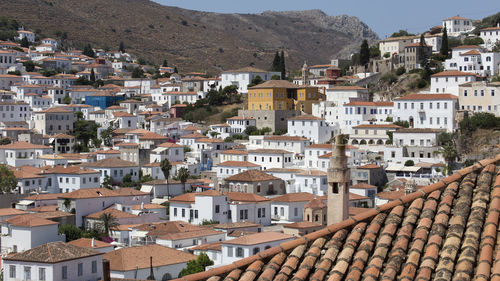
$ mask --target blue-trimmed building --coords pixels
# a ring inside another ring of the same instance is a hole
[[[119,96],[108,93],[98,93],[93,95],[85,97],[85,104],[99,107],[102,109],[104,109],[108,107],[119,103],[120,101],[125,100],[125,96]]]

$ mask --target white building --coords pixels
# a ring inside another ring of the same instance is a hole
[[[238,192],[228,192],[224,194],[214,190],[210,190],[199,193],[188,193],[180,195],[171,199],[169,208],[170,220],[177,220],[189,222],[195,224],[199,224],[205,221],[218,221],[219,223],[236,222],[244,222],[248,221],[258,223],[264,225],[271,225],[270,208],[270,200],[257,194]]]
[[[290,193],[275,197],[271,199],[271,209],[272,219],[282,222],[298,222],[304,220],[303,215],[303,210],[305,205],[315,197],[312,193],[304,192],[298,192],[296,193]]]
[[[280,149],[257,149],[253,150],[248,150],[248,161],[255,164],[259,165],[265,170],[269,168],[282,168],[289,167],[293,165],[294,154],[293,152]]]
[[[303,137],[309,139],[313,143],[323,143],[329,141],[333,136],[334,132],[334,128],[327,123],[324,118],[321,118],[310,115],[301,115],[296,117],[288,119],[287,124],[287,134],[291,136],[298,136]]]
[[[485,77],[488,76],[495,76],[499,73],[500,53],[490,52],[478,46],[460,46],[452,49],[452,58],[445,61],[445,69],[451,71],[451,70],[466,71]]]
[[[42,245],[27,251],[14,254],[2,259],[3,278],[10,281],[25,280],[44,280],[48,281],[71,280],[83,280],[96,281],[101,280],[103,275],[102,268],[102,262],[103,254],[100,252],[72,245],[62,242],[55,242]]]
[[[439,163],[444,161],[442,155],[439,153],[440,147],[437,141],[439,135],[446,131],[443,129],[417,128],[403,128],[393,133],[393,144],[384,148],[384,162],[390,165],[397,164],[404,165],[406,161],[410,160],[417,164],[421,162],[434,163]]]
[[[458,16],[454,16],[454,17],[447,18],[442,21],[442,25],[447,29],[447,35],[452,37],[456,37],[462,34],[472,32],[470,31],[474,30],[473,20],[466,18]]]
[[[0,101],[0,116],[2,121],[29,121],[31,118],[31,113],[30,109],[29,104],[23,101]]]
[[[264,81],[271,80],[272,75],[277,75],[281,77],[281,72],[270,72],[263,70],[251,67],[245,67],[240,69],[227,71],[222,72],[221,79],[221,84],[222,88],[233,85],[237,87],[238,92],[243,93],[247,93],[248,91],[247,87],[252,81],[255,77],[259,76]]]
[[[16,167],[27,165],[39,167],[44,162],[38,157],[47,154],[52,154],[53,152],[52,148],[48,146],[33,144],[25,142],[15,142],[9,144],[0,146],[0,163]]]
[[[486,49],[491,50],[498,43],[496,42],[500,42],[500,25],[495,26],[497,27],[492,27],[484,28],[480,30],[480,37],[483,39],[484,43],[483,45]]]
[[[110,157],[94,162],[89,163],[85,163],[82,165],[90,169],[97,170],[100,174],[100,183],[102,183],[107,176],[111,177],[114,182],[122,182],[124,176],[130,173],[132,181],[137,181],[139,177],[139,169],[138,165],[134,162],[119,159],[118,157]]]
[[[379,46],[380,53],[383,58],[384,54],[388,53],[390,54],[389,58],[390,58],[394,55],[404,55],[405,47],[413,43],[413,38],[414,40],[415,36],[403,36],[399,37],[391,37],[380,41]],[[400,61],[401,64],[405,61]]]
[[[156,244],[124,248],[104,254],[104,259],[108,259],[110,262],[111,278],[126,279],[138,279],[145,280],[149,278],[151,272],[150,263],[152,261],[153,273],[155,280],[170,280],[178,277],[181,270],[187,266],[187,262],[197,258],[195,255]]]
[[[352,127],[357,125],[372,124],[376,123],[381,124],[387,123],[386,121],[388,117],[392,117],[393,102],[386,102],[378,101],[380,102],[360,101],[353,101],[343,105],[344,115],[339,119],[343,121],[342,132],[349,134],[353,132]]]
[[[442,35],[440,34],[432,34],[434,35],[429,34],[425,34],[424,37],[425,44],[432,47],[432,52],[435,53],[440,52],[442,41]],[[420,43],[420,37],[417,37],[413,39],[414,44],[415,43]]]
[[[476,81],[476,73],[456,71],[451,70],[449,71],[445,71],[431,75],[431,84],[430,89],[431,93],[447,93],[452,94],[458,97],[459,93],[459,85],[469,82]]]
[[[222,264],[229,264],[239,260],[259,253],[260,252],[279,245],[280,244],[295,239],[294,236],[277,232],[263,232],[261,233],[251,234],[222,242]]]
[[[410,128],[422,128],[445,129],[449,132],[453,132],[457,127],[455,116],[457,107],[458,95],[450,94],[411,94],[406,96],[399,98],[394,101],[394,121],[408,121]]]
[[[150,163],[159,162],[164,161],[162,160],[167,159],[171,162],[184,162],[184,146],[174,143],[167,142],[165,143],[159,144],[156,148],[151,151],[150,156]]]
[[[28,42],[32,43],[35,42],[35,33],[32,32],[27,30],[18,30],[17,32],[18,34],[17,39],[19,40],[23,40],[21,39],[26,38]]]
[[[62,211],[74,213],[75,215],[75,225],[79,227],[83,227],[83,218],[88,215],[105,209],[115,204],[120,204],[124,206],[132,206],[143,203],[150,203],[150,194],[130,188],[120,188],[113,190],[105,188],[91,188],[87,189],[81,189],[68,193],[61,194],[58,200],[58,209]]]
[[[214,169],[216,170],[217,178],[220,183],[226,178],[240,173],[248,170],[251,169],[261,170],[261,166],[247,161],[226,161],[219,163]]]
[[[38,217],[34,215],[28,214],[26,215],[21,215],[9,218],[2,222],[2,241],[1,250],[3,254],[14,252],[20,252],[28,250],[49,242],[64,241],[66,236],[58,234],[58,223],[54,221]]]

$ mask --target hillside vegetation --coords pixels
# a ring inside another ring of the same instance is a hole
[[[184,71],[208,71],[212,73],[251,65],[268,69],[276,51],[284,48],[288,68],[299,68],[306,59],[310,64],[325,63],[331,58],[341,55],[345,56],[358,47],[363,39],[374,40],[379,38],[368,26],[354,17],[344,16],[329,16],[318,10],[295,12],[265,12],[261,14],[222,14],[196,11],[164,6],[147,0],[84,0],[1,0],[0,5],[0,16],[11,18],[25,25],[28,29],[41,31],[44,36],[54,37],[63,34],[71,44],[81,47],[90,42],[92,46],[117,50],[121,41],[125,45],[125,50],[157,64],[166,59]]]

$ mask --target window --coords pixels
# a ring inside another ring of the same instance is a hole
[[[294,208],[294,216],[298,216],[298,208]]]
[[[215,208],[215,213],[219,213],[220,211],[220,205],[216,205]]]
[[[31,280],[31,267],[27,266],[25,266],[24,269],[24,280]]]
[[[96,273],[97,271],[97,261],[93,260],[95,261],[92,261],[92,265],[91,263],[92,269],[92,273]]]
[[[183,207],[182,212],[182,217],[185,217],[185,210]]]
[[[239,247],[237,247],[236,252],[236,257],[242,257],[244,256],[244,252],[243,248]]]
[[[45,268],[39,268],[39,277],[38,279],[42,281],[46,280]]]
[[[233,248],[232,246],[228,246],[227,249],[227,256],[229,257],[233,257]]]
[[[177,216],[177,208],[173,208],[174,214],[174,216]]]
[[[67,279],[67,266],[63,266],[62,269],[62,279]]]
[[[464,96],[467,96],[467,90],[464,90]]]
[[[83,263],[78,263],[78,276],[82,276],[83,274]]]
[[[14,265],[10,265],[9,268],[9,277],[12,278],[16,278],[16,266]]]

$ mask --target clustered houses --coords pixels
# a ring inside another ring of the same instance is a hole
[[[431,75],[429,89],[395,96],[373,94],[366,86],[377,82],[382,73],[404,67],[408,72],[422,68],[421,59],[439,52],[442,44],[440,30],[445,27],[450,37],[471,35],[475,22],[458,16],[446,19],[436,32],[418,36],[391,37],[380,41],[381,59],[371,61],[362,72],[352,68],[353,75],[342,75],[341,66],[345,61],[335,59],[329,64],[303,65],[300,76],[292,77],[293,83],[281,79],[281,73],[249,67],[221,72],[217,77],[209,77],[204,73],[176,73],[174,67],[162,66],[154,76],[148,74],[143,78],[132,78],[132,69],[152,70],[151,66],[138,64],[137,59],[125,52],[95,50],[95,59],[78,50],[63,50],[59,41],[51,38],[38,39],[32,31],[19,30],[17,39],[37,43],[32,48],[6,49],[0,43],[0,172],[10,174],[11,194],[4,194],[16,207],[0,209],[2,266],[5,280],[101,280],[107,266],[103,266],[103,258],[109,261],[110,277],[120,279],[173,279],[200,254],[205,253],[215,262],[214,267],[232,263],[305,235],[364,212],[386,210],[375,206],[399,199],[420,189],[419,196],[429,191],[428,184],[458,181],[442,179],[455,167],[450,164],[444,140],[458,129],[460,120],[477,113],[490,113],[500,117],[500,84],[491,80],[499,74],[500,53],[492,51],[499,40],[498,27],[482,28],[478,33],[485,43],[480,46],[457,45],[443,64],[445,70]],[[186,121],[185,112],[192,109],[189,105],[206,101],[210,91],[221,91],[225,86],[249,97],[246,106],[214,125],[210,119],[197,123]],[[102,240],[80,239],[66,243],[71,237],[67,225],[102,234]],[[35,71],[27,72],[22,62],[36,61]],[[104,85],[96,87],[87,84],[94,79],[103,81]],[[48,77],[41,74],[50,69],[58,73]],[[487,161],[483,173],[494,173]],[[478,188],[484,180],[480,174]],[[6,42],[19,47],[19,42]]]

